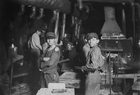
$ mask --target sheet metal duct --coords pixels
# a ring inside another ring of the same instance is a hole
[[[17,14],[19,15],[23,15],[25,11],[25,5],[21,5],[21,7],[20,5],[21,9],[19,13]]]
[[[101,34],[105,34],[104,33],[108,34],[117,33],[121,33],[122,32],[119,26],[116,21],[115,14],[115,8],[114,7],[110,7],[106,6],[108,7],[104,7],[105,17],[105,22],[101,30]]]
[[[92,2],[96,2],[109,3],[133,3],[135,1],[133,0],[81,0],[83,1]]]
[[[68,0],[14,0],[20,4],[25,5],[29,5],[36,6],[42,8],[54,10],[58,9],[60,12],[69,13],[70,13],[71,7],[71,2]]]
[[[39,11],[40,15],[36,18],[38,19],[41,19],[43,16],[44,9],[42,8],[40,8]]]
[[[30,18],[33,18],[35,16],[36,12],[36,7],[34,5],[32,8],[32,12],[30,16]]]

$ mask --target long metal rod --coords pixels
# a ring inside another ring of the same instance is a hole
[[[63,24],[62,35],[61,34],[63,40],[65,32],[66,20],[66,14],[64,12],[63,17]]]
[[[126,34],[126,20],[125,9],[123,7],[122,12],[122,30],[124,34],[125,36]],[[124,6],[125,4],[126,3],[121,4]]]
[[[112,88],[112,83],[111,80],[112,82],[111,77],[111,65],[110,54],[110,50],[109,52],[109,95],[113,95],[111,94]]]
[[[10,82],[10,86],[9,91],[9,95],[12,95],[11,88],[12,90],[13,78],[13,66],[12,57],[11,59],[11,69]]]
[[[58,30],[59,18],[59,12],[55,13],[57,14],[55,25],[55,34],[57,35],[58,34]]]
[[[56,16],[55,27],[55,31],[54,32],[57,37],[56,38],[56,45],[58,43],[59,35],[58,27],[59,23],[59,13],[58,10],[56,14],[57,18]]]
[[[135,24],[136,26],[135,21],[135,5],[136,4],[132,3],[132,16],[133,28],[133,36],[134,40],[133,41],[135,45],[136,37],[136,29]]]

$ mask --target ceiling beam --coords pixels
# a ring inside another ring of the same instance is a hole
[[[133,3],[135,1],[133,0],[81,0],[83,1],[87,2],[85,1],[90,2],[96,2],[109,3]]]

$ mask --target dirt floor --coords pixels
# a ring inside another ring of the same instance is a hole
[[[111,91],[110,88],[110,84],[109,86],[107,77],[103,76],[101,84],[100,95],[111,95],[109,94],[114,95],[132,95],[132,88],[133,80],[129,79],[116,79],[118,80],[113,79],[113,84],[111,86]],[[37,86],[35,80],[32,79],[30,75],[27,75],[27,76],[16,78],[13,80],[13,84],[11,92],[12,93],[11,95],[36,95],[37,91],[40,89],[38,85]],[[60,79],[60,83],[66,83],[66,87],[69,88],[74,88],[74,94],[77,95],[84,95],[84,90],[85,92],[84,85],[84,79],[85,77],[81,73],[77,75],[77,73],[73,72],[66,72],[62,74],[61,73]],[[0,83],[0,95],[8,95],[10,94],[6,94],[9,93],[8,89],[8,85],[1,85]],[[34,86],[29,86],[32,84],[34,84]]]

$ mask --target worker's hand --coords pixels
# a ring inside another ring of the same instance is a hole
[[[44,56],[43,61],[47,61],[51,59],[49,57],[45,57]]]

